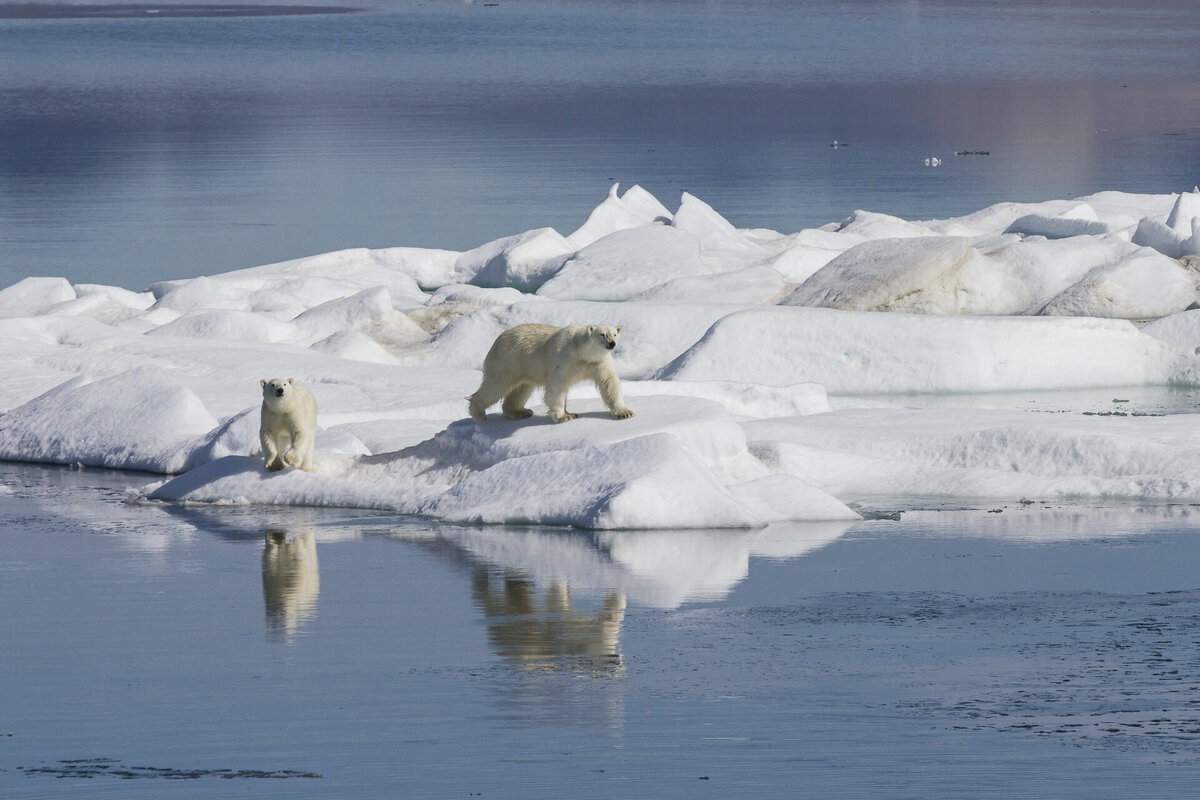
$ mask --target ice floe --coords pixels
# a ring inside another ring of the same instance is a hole
[[[1199,380],[1200,192],[1148,196],[1113,192],[1041,203],[1002,203],[956,219],[913,221],[863,209],[821,228],[788,233],[736,227],[697,197],[685,193],[673,212],[642,188],[614,188],[575,232],[535,228],[463,252],[405,247],[347,250],[248,269],[157,283],[141,291],[32,276],[0,291],[5,383],[0,389],[0,458],[159,472],[134,498],[143,502],[305,505],[367,508],[458,523],[513,523],[602,529],[759,528],[790,520],[853,521],[861,503],[915,504],[926,499],[1097,499],[1200,502],[1200,428],[1191,408]],[[588,384],[571,392],[574,421],[554,426],[539,405],[530,420],[469,420],[465,397],[478,386],[483,356],[501,330],[526,322],[623,325],[624,333],[614,357],[634,419],[613,420]],[[260,378],[293,377],[319,401],[316,472],[265,472],[257,438]],[[648,543],[624,538],[614,552]]]

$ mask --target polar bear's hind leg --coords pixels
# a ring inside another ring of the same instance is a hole
[[[522,420],[533,416],[533,411],[525,406],[535,387],[532,383],[525,382],[512,389],[505,398],[502,408],[504,417],[511,420]]]
[[[480,422],[485,421],[487,409],[494,405],[510,393],[511,387],[503,385],[493,376],[489,376],[485,370],[482,383],[477,391],[469,397],[469,410],[471,417]]]

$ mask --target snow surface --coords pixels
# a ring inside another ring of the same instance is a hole
[[[142,292],[33,276],[0,291],[3,384],[0,388],[0,458],[159,472],[133,499],[142,502],[282,504],[368,508],[455,522],[529,524],[608,529],[758,528],[789,520],[853,521],[860,506],[884,498],[899,507],[940,500],[1108,499],[1200,502],[1200,427],[1194,414],[1138,415],[1121,397],[1157,390],[1184,395],[1199,384],[1200,192],[1143,196],[1110,191],[1068,201],[1001,203],[961,218],[918,221],[858,210],[843,222],[790,234],[737,228],[697,197],[685,194],[674,212],[638,186],[621,193],[615,186],[579,229],[566,235],[543,227],[460,252],[403,247],[348,250],[227,273],[157,283]],[[540,405],[534,418],[512,423],[494,413],[481,425],[467,418],[465,397],[478,386],[482,359],[500,331],[523,322],[620,324],[625,331],[614,357],[634,419],[611,420],[591,385],[571,391],[575,421],[554,426]],[[317,471],[266,473],[258,449],[259,379],[292,376],[319,399]],[[1057,391],[1092,398],[1055,408],[1021,403]]]

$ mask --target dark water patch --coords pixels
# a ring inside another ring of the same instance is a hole
[[[0,19],[79,19],[102,18],[115,19],[290,16],[358,13],[363,9],[334,6],[222,4],[155,5],[151,4],[78,4],[0,3]]]
[[[289,779],[294,778],[317,779],[325,777],[320,773],[291,770],[207,769],[182,769],[147,766],[126,766],[118,759],[105,758],[66,759],[38,767],[17,767],[19,771],[31,776],[48,776],[60,779],[78,779],[113,778],[127,780],[143,779],[194,780],[205,778],[238,779]]]

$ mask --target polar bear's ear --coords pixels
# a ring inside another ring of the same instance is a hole
[[[616,326],[616,332],[619,334],[623,333],[622,332],[622,327],[623,326],[620,325]]]
[[[294,379],[291,377],[290,376],[287,380],[288,385],[289,384],[293,384],[294,383]]]
[[[595,326],[590,324],[587,328],[587,330],[588,334],[592,334],[595,330]]]
[[[264,388],[266,387],[267,381],[266,379],[261,379],[260,382],[260,386]]]

